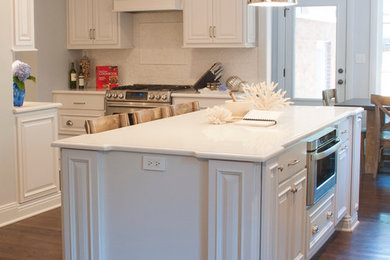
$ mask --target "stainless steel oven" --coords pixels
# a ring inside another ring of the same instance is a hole
[[[338,137],[338,133],[336,128],[329,127],[308,139],[307,144],[307,164],[308,174],[307,181],[308,179],[307,196],[307,206],[313,205],[323,196],[336,184],[337,166],[337,151],[340,147],[341,143]]]
[[[129,115],[130,122],[132,125],[132,113],[138,110],[167,106],[172,104],[171,94],[173,91],[191,88],[191,86],[183,85],[154,85],[136,84],[134,85],[120,86],[106,91],[105,102],[105,114],[108,115],[123,113],[128,113]]]

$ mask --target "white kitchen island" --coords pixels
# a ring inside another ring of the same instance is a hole
[[[276,125],[271,127],[247,126],[236,124],[212,125],[207,122],[206,111],[201,111],[92,135],[84,135],[56,141],[53,145],[61,148],[62,162],[64,249],[65,259],[188,260],[210,260],[309,259],[337,228],[351,231],[357,223],[361,118],[362,109],[337,107],[305,107],[293,106],[286,109]],[[329,126],[343,127],[340,139],[345,137],[345,150],[349,152],[337,175],[346,176],[342,189],[334,188],[313,207],[306,210],[306,153],[305,138]],[[312,225],[318,229],[314,233]]]

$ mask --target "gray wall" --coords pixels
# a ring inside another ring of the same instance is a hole
[[[59,89],[68,89],[68,72],[70,68],[70,63],[75,57],[80,55],[80,51],[68,51],[66,48],[66,44],[67,40],[66,35],[67,30],[66,25],[66,0],[35,0],[35,45],[38,50],[37,55],[37,84],[38,88],[37,101],[52,101],[52,90]]]
[[[11,14],[12,12],[11,1],[0,1],[0,21],[2,32],[0,44],[0,86],[0,112],[1,128],[0,141],[1,145],[0,156],[0,212],[3,205],[16,201],[16,187],[15,164],[15,129],[13,111],[12,77],[11,66],[12,61],[11,44]]]

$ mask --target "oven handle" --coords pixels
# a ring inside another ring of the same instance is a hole
[[[123,107],[146,108],[154,108],[159,107],[171,105],[168,103],[144,103],[126,102],[122,102],[112,103],[108,102],[106,103],[107,107]]]
[[[337,139],[337,143],[328,149],[320,153],[314,153],[312,156],[313,159],[316,160],[320,160],[326,157],[335,152],[340,148],[341,144],[341,143],[340,139]]]

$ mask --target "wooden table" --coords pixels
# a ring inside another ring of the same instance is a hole
[[[367,111],[366,132],[366,139],[365,162],[365,174],[373,174],[375,175],[378,169],[378,154],[376,150],[378,149],[376,140],[378,134],[375,130],[375,105],[371,103],[369,98],[353,98],[355,99],[350,99],[343,102],[339,102],[334,106],[358,107],[362,107]]]

